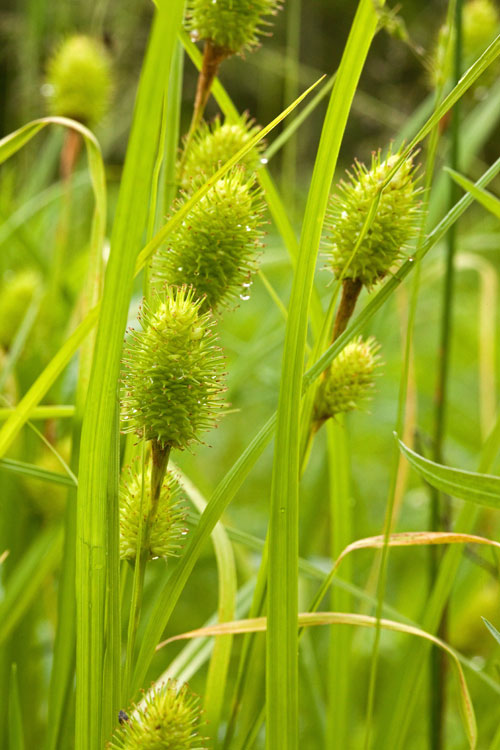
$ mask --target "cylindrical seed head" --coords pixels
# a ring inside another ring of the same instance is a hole
[[[213,427],[222,406],[221,395],[224,389],[222,383],[224,360],[213,329],[215,321],[211,313],[199,311],[203,300],[194,298],[194,291],[186,286],[167,288],[164,292],[156,294],[151,308],[145,303],[139,315],[143,331],[131,331],[128,348],[125,353],[122,383],[122,424],[125,432],[134,432],[148,440],[156,440],[163,448],[183,449],[193,442],[200,441],[201,433]]]

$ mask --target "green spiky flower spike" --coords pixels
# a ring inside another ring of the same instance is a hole
[[[247,298],[252,276],[257,268],[257,259],[263,233],[261,229],[265,207],[261,190],[249,180],[243,169],[239,168],[224,176],[209,191],[193,208],[185,220],[169,237],[169,245],[156,253],[153,262],[153,279],[173,284],[187,283],[195,287],[198,296],[206,295],[203,309],[213,309],[238,295]]]
[[[349,182],[341,181],[330,201],[327,213],[327,230],[326,253],[329,266],[338,280],[343,280],[343,295],[337,316],[334,334],[334,339],[344,330],[353,310],[362,287],[369,289],[387,275],[396,262],[402,258],[416,234],[421,209],[419,198],[421,190],[417,185],[413,160],[409,156],[381,192],[381,189],[401,154],[390,154],[382,161],[380,151],[372,155],[371,169],[357,161],[352,172],[348,172]],[[372,222],[361,240],[362,230],[377,199],[378,203]]]
[[[362,407],[370,397],[374,387],[374,380],[377,369],[381,363],[378,355],[379,345],[372,336],[364,342],[360,336],[348,344],[334,360],[324,374],[317,391],[316,396],[313,419],[316,429],[328,419],[338,414],[348,412]]]
[[[190,693],[186,683],[178,690],[175,682],[170,680],[166,684],[155,688],[147,695],[141,706],[137,706],[128,716],[124,711],[120,711],[120,726],[116,729],[108,746],[110,750],[207,750],[206,738],[200,735],[202,728],[201,711],[198,697]]]
[[[282,5],[276,0],[220,0],[189,0],[187,18],[187,28],[196,39],[208,40],[215,46],[225,50],[230,54],[240,54],[244,51],[256,47],[259,43],[259,38],[271,24],[267,20],[269,16],[275,15]]]
[[[181,547],[181,542],[186,533],[185,524],[185,511],[181,499],[181,490],[174,473],[167,471],[161,489],[155,516],[151,521],[151,526],[147,554],[148,558],[166,558],[178,555]],[[139,542],[141,509],[144,525],[147,521],[148,510],[151,506],[151,471],[150,467],[143,474],[130,467],[124,471],[120,487],[120,559],[135,560]]]
[[[210,312],[201,312],[203,298],[194,298],[195,290],[185,285],[180,287],[171,287],[156,295],[152,307],[144,303],[139,316],[143,331],[131,331],[129,346],[124,358],[125,371],[123,376],[122,415],[125,432],[134,432],[166,449],[183,449],[195,441],[200,441],[200,434],[214,426],[222,404],[220,397],[224,387],[220,384],[225,363],[214,332],[215,320]]]
[[[162,529],[161,523],[162,489],[171,449],[185,449],[200,438],[202,432],[214,426],[221,407],[222,379],[224,362],[214,331],[215,320],[210,311],[201,312],[202,299],[195,298],[193,288],[183,287],[169,287],[153,296],[152,305],[144,303],[139,315],[143,330],[130,332],[129,344],[124,356],[124,372],[122,378],[122,424],[125,432],[134,432],[140,437],[151,442],[151,470],[145,468],[145,476],[150,476],[150,489],[140,486],[138,515],[129,522],[137,528],[135,558],[134,594],[132,598],[123,685],[131,689],[131,677],[146,565],[152,554],[170,549],[169,542],[158,550],[156,543],[160,541],[154,534]],[[126,529],[122,514],[122,532]]]
[[[64,41],[49,61],[47,66],[48,106],[51,114],[68,117],[79,121],[91,128],[103,117],[109,106],[112,84],[110,60],[105,48],[98,40],[83,35],[71,36]]]
[[[182,170],[179,169],[181,187],[187,192],[191,192],[194,185],[201,179],[207,180],[230,158],[246,145],[258,132],[260,128],[254,124],[247,116],[243,116],[239,121],[221,123],[220,118],[216,118],[210,126],[203,121],[194,135],[182,159]],[[261,140],[255,148],[248,152],[239,164],[244,167],[249,175],[255,172],[259,165],[260,157],[264,144]]]
[[[92,129],[107,112],[111,96],[112,80],[110,59],[104,46],[96,39],[83,35],[76,35],[68,38],[61,44],[48,62],[46,88],[48,92],[48,108],[51,115],[64,116],[78,121]],[[82,145],[81,135],[73,129],[67,129],[60,164],[61,177],[65,181],[71,177]]]
[[[214,0],[189,0],[187,7],[187,27],[193,39],[205,42],[202,68],[199,75],[192,122],[190,129],[190,135],[194,132],[202,118],[212,85],[222,61],[233,54],[240,54],[257,46],[259,42],[259,37],[265,33],[265,29],[271,25],[268,19],[280,9],[280,2],[276,0]]]

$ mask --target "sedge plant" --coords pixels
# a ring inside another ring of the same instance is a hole
[[[7,220],[0,229],[0,351],[2,394],[0,417],[0,716],[0,747],[54,750],[225,750],[336,747],[395,748],[500,747],[497,716],[499,682],[494,670],[498,575],[490,552],[498,547],[498,420],[487,440],[476,427],[478,411],[495,402],[496,242],[498,160],[484,167],[492,154],[500,93],[489,77],[499,53],[497,8],[490,0],[463,2],[463,69],[457,78],[449,67],[461,44],[450,1],[442,50],[434,46],[442,20],[410,0],[397,13],[380,2],[361,0],[345,20],[340,7],[269,1],[175,0],[151,4],[148,14],[130,13],[113,1],[94,12],[54,6],[47,26],[32,3],[24,8],[28,24],[8,24],[9,34],[26,29],[14,99],[44,93],[49,114],[0,140],[0,211]],[[433,451],[431,391],[437,361],[434,323],[443,238],[475,201],[479,202],[457,231],[454,317],[457,376],[443,395],[447,408],[446,467]],[[320,98],[294,117],[275,142],[283,75],[287,91],[306,89],[314,72],[305,51],[314,51],[328,75],[326,113],[320,114]],[[463,187],[443,213],[438,179],[450,141],[447,114],[474,88],[467,104],[470,119],[458,121],[464,160],[453,164]],[[453,530],[428,528],[427,497],[419,476],[441,492],[445,487],[465,503]],[[378,56],[384,27],[399,38],[384,39],[392,59],[404,60],[422,107],[411,115],[407,91],[398,90],[408,122],[391,105],[394,67]],[[443,690],[422,680],[422,665],[432,644],[457,659],[457,672],[444,672]],[[427,545],[445,548],[429,588],[418,548]],[[334,174],[352,152],[361,158],[332,190]],[[212,122],[202,121],[210,92],[222,112]],[[440,68],[430,79],[440,92],[426,101],[429,78],[422,59]],[[179,40],[200,69],[197,92],[183,52]],[[435,636],[453,588],[450,628]],[[406,57],[423,37],[430,39],[427,56]],[[292,132],[298,139],[281,164],[279,151]],[[422,273],[409,308],[407,280]],[[426,14],[426,35],[406,10]],[[37,314],[43,292],[55,316]],[[400,449],[412,467],[386,461]],[[447,697],[431,714],[427,703],[433,694]],[[372,649],[366,634],[389,631]],[[42,43],[36,36],[43,25],[55,37]],[[61,222],[71,183],[72,212]],[[492,626],[481,639],[482,614]],[[141,71],[139,57],[151,23]],[[481,452],[478,474],[469,470]]]

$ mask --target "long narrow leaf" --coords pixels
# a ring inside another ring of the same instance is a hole
[[[452,496],[477,504],[500,509],[500,478],[495,476],[466,471],[442,465],[420,456],[399,440],[400,449],[414,469],[433,487]]]
[[[181,22],[184,3],[180,0],[172,0],[168,7],[162,6],[156,14],[139,87],[111,239],[111,250],[105,281],[93,364],[83,425],[80,459],[77,524],[77,657],[76,750],[95,750],[102,742],[102,727],[116,721],[116,716],[103,715],[104,621],[106,603],[108,607],[108,618],[114,618],[115,592],[107,590],[107,577],[114,578],[114,571],[108,571],[110,532],[108,526],[116,516],[117,497],[112,491],[115,463],[113,456],[116,426],[117,388],[122,345],[137,256],[146,224],[152,175],[156,153],[165,84],[168,79],[178,26]]]
[[[361,0],[353,24],[336,78],[323,127],[305,212],[298,259],[292,288],[283,354],[272,482],[269,535],[268,588],[269,627],[267,632],[266,685],[266,746],[271,750],[279,746],[287,750],[298,748],[298,653],[297,630],[298,600],[298,509],[300,458],[300,405],[309,308],[317,256],[328,196],[349,112],[363,66],[377,27],[378,17],[372,0]]]
[[[455,182],[472,195],[476,201],[497,218],[500,219],[500,200],[495,196],[489,192],[481,188],[479,188],[471,181],[451,168],[445,168]]]

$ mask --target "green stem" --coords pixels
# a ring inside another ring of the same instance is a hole
[[[448,394],[454,289],[454,260],[456,248],[457,225],[453,224],[447,235],[446,266],[443,293],[438,372],[435,401],[435,426],[433,459],[439,463],[443,463],[443,446],[446,428],[446,418]],[[444,746],[444,722],[446,706],[446,660],[437,648],[431,652],[430,663],[430,686],[429,695],[430,717],[430,749],[441,750]],[[431,530],[449,530],[451,522],[450,498],[435,491],[431,495],[430,526]],[[462,60],[462,0],[457,0],[455,10],[454,85],[461,77]],[[458,102],[452,110],[451,149],[450,166],[457,172],[459,167],[460,107]],[[429,554],[429,569],[431,586],[435,583],[443,552],[431,547]],[[448,606],[444,610],[438,632],[440,638],[447,641]],[[458,187],[455,182],[450,181],[450,206],[454,204],[458,198]]]
[[[170,446],[163,447],[156,439],[151,442],[152,454],[151,485],[150,492],[150,503],[145,506],[144,472],[143,474],[142,493],[136,558],[134,564],[134,574],[127,639],[127,645],[123,684],[124,688],[122,705],[127,705],[132,698],[131,691],[131,679],[133,671],[134,654],[142,604],[145,574],[147,563],[150,558],[150,546],[151,530],[156,517],[163,481],[167,469],[170,452]],[[143,454],[143,467],[144,465],[144,452]]]

